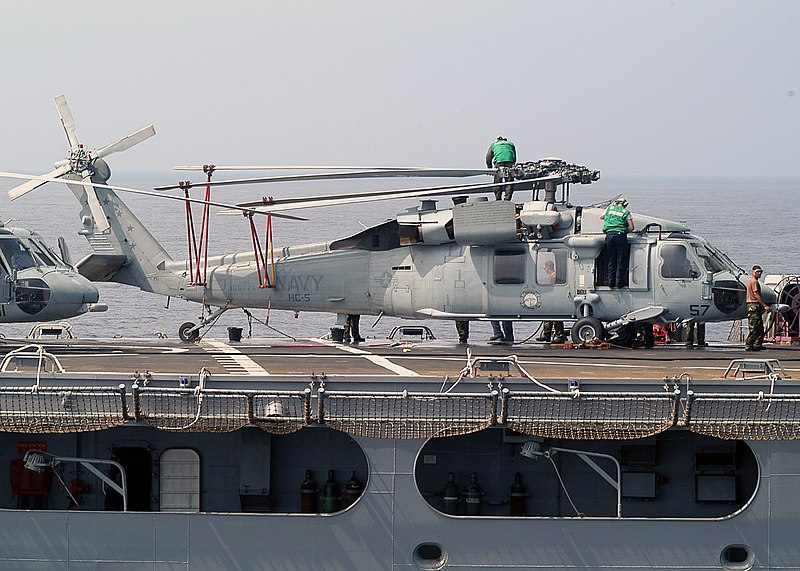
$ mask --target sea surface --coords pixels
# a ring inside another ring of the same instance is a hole
[[[797,204],[800,199],[800,179],[657,178],[606,176],[591,185],[571,185],[570,202],[586,206],[622,194],[633,212],[686,222],[693,233],[704,237],[724,251],[745,270],[758,263],[768,274],[800,274],[799,239]],[[69,320],[80,338],[153,337],[160,333],[176,339],[178,326],[185,321],[196,321],[202,309],[199,304],[171,298],[168,308],[164,297],[119,284],[98,283],[102,302],[110,306],[106,313],[88,314]],[[57,249],[57,238],[63,235],[69,247],[73,264],[91,252],[87,241],[76,233],[80,229],[79,205],[66,186],[50,183],[11,203],[5,193],[18,182],[0,178],[0,220],[39,232],[53,249]],[[415,198],[297,211],[309,221],[273,220],[274,237],[277,247],[342,238],[390,218],[420,202]],[[243,327],[245,337],[316,337],[325,334],[336,321],[333,314],[271,311],[268,329],[263,323],[251,322],[241,310],[229,310],[204,334],[209,337],[228,338],[227,327]],[[214,188],[212,199],[227,203],[258,199],[262,196],[299,196],[383,188],[404,188],[444,183],[440,180],[391,179],[378,181],[284,183]],[[184,205],[180,202],[139,195],[119,193],[174,259],[186,259],[187,245]],[[245,218],[212,215],[209,254],[252,251],[251,237]],[[109,184],[150,190],[154,187],[187,179],[203,182],[203,175],[166,171],[115,173]],[[376,317],[364,316],[361,321],[362,336],[384,339],[393,327],[413,322],[385,317],[373,326]],[[454,341],[458,339],[452,321],[426,321],[437,338]],[[488,322],[472,322],[470,342],[481,343],[492,333]],[[712,343],[727,340],[730,324],[709,324],[707,336]],[[0,332],[7,337],[23,337],[33,324],[0,324]],[[516,324],[516,340],[524,340],[536,330],[538,323]],[[261,321],[266,319],[266,310],[258,309],[251,311]],[[254,176],[224,173],[215,179]],[[450,206],[450,198],[442,197],[440,207]],[[194,196],[201,197],[203,188],[196,188]],[[523,201],[523,192],[518,192],[514,200]],[[199,207],[194,216],[199,226]]]

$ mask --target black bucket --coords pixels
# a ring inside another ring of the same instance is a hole
[[[241,342],[243,329],[239,327],[227,327],[228,334],[228,338],[230,342]]]
[[[333,327],[330,331],[331,335],[331,339],[333,342],[342,343],[344,338],[344,328],[340,327]]]

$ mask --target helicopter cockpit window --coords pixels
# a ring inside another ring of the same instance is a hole
[[[46,266],[55,266],[59,265],[54,256],[45,245],[34,239],[30,240],[31,248],[31,252],[39,263]]]
[[[547,285],[558,285],[566,283],[567,263],[568,253],[566,249],[562,248],[553,250],[540,250],[537,256],[537,265],[536,280],[538,284]]]
[[[715,273],[726,269],[719,259],[715,258],[712,253],[703,246],[699,244],[693,244],[694,248],[705,268],[707,270]]]
[[[659,254],[662,262],[661,267],[661,277],[665,278],[690,279],[696,278],[700,276],[700,272],[697,265],[690,256],[687,249],[684,244],[673,244],[663,243],[659,251]]]
[[[34,267],[36,263],[30,253],[24,246],[20,240],[16,238],[9,237],[0,239],[0,250],[8,266],[13,270],[21,270]]]
[[[494,260],[494,284],[525,284],[525,258],[528,256],[526,250],[518,249],[499,249],[495,251]]]

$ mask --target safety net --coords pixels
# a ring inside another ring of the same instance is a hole
[[[570,392],[538,392],[534,393],[509,393],[504,395],[501,418],[507,427],[519,433],[547,438],[578,439],[636,439],[654,435],[664,431],[675,425],[677,420],[678,396],[671,393],[600,393]]]
[[[273,393],[224,391],[216,390],[139,388],[133,392],[134,417],[158,429],[194,432],[232,432],[252,423],[265,431],[280,434],[286,434],[300,429],[308,423],[309,397],[307,393],[301,392]]]
[[[60,387],[36,387],[22,388],[0,387],[0,431],[22,433],[68,433],[101,430],[118,426],[126,422],[125,410],[126,404],[124,391],[117,388],[71,387],[67,389]]]
[[[794,440],[800,438],[800,395],[736,394],[695,394],[689,396],[680,424],[694,432],[723,439],[766,440]]]
[[[491,426],[496,420],[496,393],[475,394],[411,393],[357,393],[324,391],[318,400],[318,420],[329,427],[352,435],[373,438],[403,439],[444,437],[472,433]]]

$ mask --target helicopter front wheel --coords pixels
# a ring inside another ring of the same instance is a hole
[[[194,322],[185,322],[180,326],[178,331],[179,337],[183,342],[187,343],[191,343],[197,340],[199,336],[199,330]]]
[[[594,317],[589,316],[578,319],[571,329],[571,338],[574,343],[590,343],[596,340],[603,341],[606,337],[606,332],[605,328],[600,320]]]

